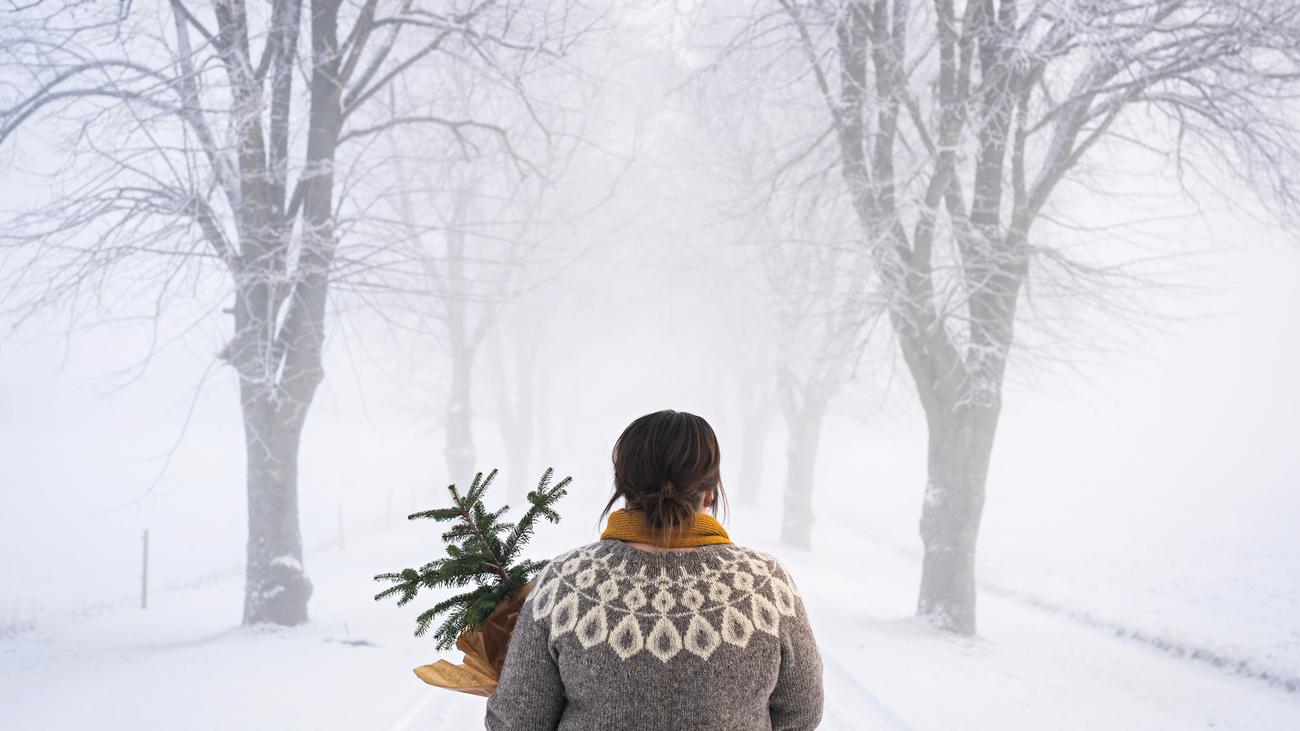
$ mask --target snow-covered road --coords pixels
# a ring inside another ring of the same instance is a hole
[[[254,728],[389,731],[482,728],[483,700],[423,686],[409,669],[435,659],[430,641],[411,637],[416,608],[373,602],[373,573],[416,561],[424,546],[410,530],[351,542],[346,552],[328,551],[311,556],[307,566],[317,584],[311,623],[293,629],[239,628],[240,580],[236,577],[158,596],[148,611],[126,606],[84,616],[44,620],[34,631],[0,641],[0,706],[4,729],[201,729]],[[817,555],[746,541],[781,557],[792,573],[809,610],[824,658],[826,693],[824,729],[1141,728],[1300,729],[1300,695],[1168,654],[993,591],[981,594],[981,635],[970,640],[936,633],[909,617],[917,572],[913,559],[847,530],[822,532]],[[539,541],[537,555],[564,547]]]

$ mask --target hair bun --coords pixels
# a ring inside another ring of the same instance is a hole
[[[714,501],[725,500],[720,479],[720,452],[716,436],[705,420],[693,414],[663,409],[636,419],[620,435],[611,452],[614,471],[614,492],[602,516],[622,497],[630,510],[644,512],[648,530],[661,538],[673,537],[691,526],[694,513],[701,509],[705,492],[715,491]]]

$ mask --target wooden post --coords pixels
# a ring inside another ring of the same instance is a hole
[[[147,606],[148,573],[149,533],[147,528],[142,533],[142,564],[141,587],[141,608],[146,610]]]

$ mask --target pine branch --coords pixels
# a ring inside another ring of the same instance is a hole
[[[479,471],[463,496],[452,483],[448,488],[453,506],[416,512],[408,516],[409,520],[424,519],[454,523],[442,535],[447,556],[426,563],[421,568],[378,574],[374,580],[393,582],[391,586],[375,595],[376,601],[396,594],[398,607],[416,599],[421,589],[436,589],[474,585],[473,589],[445,598],[418,616],[415,637],[424,636],[439,615],[447,614],[434,632],[440,650],[450,648],[466,629],[480,626],[500,603],[521,588],[550,562],[526,559],[515,563],[519,549],[530,540],[538,516],[558,524],[560,517],[552,506],[566,493],[565,487],[573,480],[569,476],[553,487],[548,487],[554,468],[547,468],[535,491],[527,493],[530,507],[517,522],[503,521],[508,505],[489,512],[482,498],[498,473],[495,468],[485,476]]]
[[[513,559],[516,552],[529,539],[538,515],[542,515],[553,524],[559,522],[560,516],[550,506],[565,494],[567,485],[573,480],[571,476],[565,478],[559,483],[548,490],[547,485],[553,474],[553,468],[547,468],[540,480],[536,490],[528,493],[527,498],[532,505],[521,518],[508,537],[503,551],[509,559]]]
[[[491,534],[489,530],[490,522],[486,519],[481,499],[482,493],[498,472],[494,468],[480,487],[479,481],[482,477],[482,472],[477,473],[466,499],[462,501],[453,484],[449,486],[453,499],[468,527],[477,538],[485,553],[493,558],[493,562],[485,564],[494,567],[505,581],[510,579],[502,566],[504,563],[496,546],[488,538]]]

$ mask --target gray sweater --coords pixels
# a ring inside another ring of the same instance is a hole
[[[559,554],[543,569],[522,607],[512,635],[497,690],[486,702],[487,731],[558,730],[568,731],[701,729],[747,731],[790,731],[817,728],[823,709],[822,662],[801,597],[783,565],[770,554],[732,544],[709,545],[689,552],[646,552],[615,539],[605,539]]]

